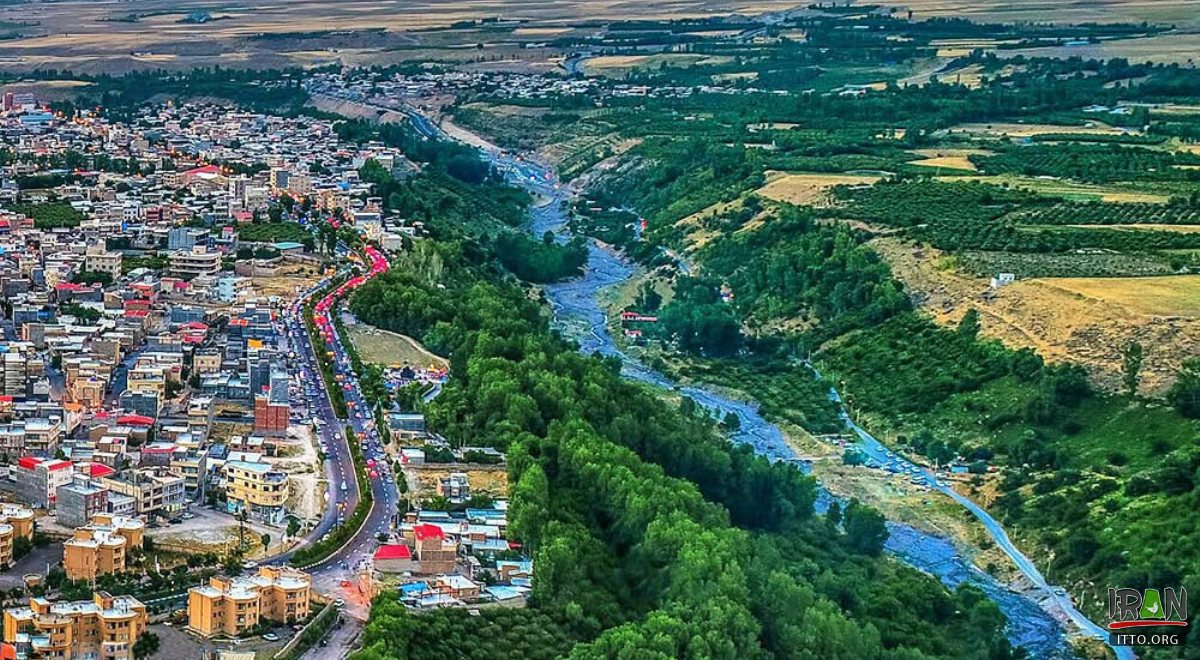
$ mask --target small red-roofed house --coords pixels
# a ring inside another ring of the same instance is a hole
[[[417,572],[419,567],[413,558],[410,548],[403,544],[384,544],[379,547],[373,557],[374,567],[382,573],[394,573]]]

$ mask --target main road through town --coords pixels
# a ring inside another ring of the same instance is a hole
[[[303,318],[307,304],[312,297],[328,288],[331,282],[327,279],[301,294],[289,308],[284,321],[289,344],[295,352],[294,372],[302,374],[302,388],[308,399],[308,405],[318,441],[323,449],[325,478],[329,485],[321,517],[296,548],[263,561],[276,564],[289,562],[296,551],[320,540],[340,525],[346,524],[361,499],[349,442],[359,441],[364,459],[377,461],[376,477],[367,479],[372,497],[371,507],[365,521],[353,536],[327,558],[304,568],[312,574],[315,588],[318,592],[347,601],[344,610],[354,618],[365,619],[369,609],[369,595],[362,590],[357,576],[376,548],[376,535],[390,532],[396,520],[399,493],[371,413],[372,408],[363,395],[344,343],[348,339],[341,336],[335,323],[326,325],[327,339],[325,345],[314,346]],[[345,401],[352,406],[346,419],[339,418],[320,371],[317,350],[328,353]],[[343,289],[341,295],[330,296],[329,321],[339,312],[350,289]],[[345,432],[346,426],[353,430],[355,441]]]

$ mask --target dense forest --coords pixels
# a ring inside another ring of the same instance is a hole
[[[507,450],[512,490],[510,532],[534,552],[538,573],[530,609],[508,616],[512,634],[482,639],[476,634],[488,626],[464,626],[459,612],[433,612],[421,625],[461,631],[454,639],[438,638],[438,650],[466,657],[514,657],[539,639],[580,658],[644,653],[657,657],[751,657],[805,653],[818,657],[1012,657],[996,606],[968,586],[950,593],[932,579],[878,555],[886,533],[880,514],[858,505],[847,507],[839,524],[814,515],[815,484],[792,466],[771,463],[725,441],[708,415],[693,405],[673,406],[619,376],[614,361],[581,355],[549,331],[543,310],[513,283],[479,277],[490,265],[466,259],[459,245],[437,242],[420,254],[398,258],[393,271],[363,286],[350,304],[357,315],[372,324],[416,335],[437,352],[451,355],[451,383],[426,411],[430,425],[455,443],[493,445]],[[403,621],[408,617],[384,596],[376,607],[357,658],[427,657],[429,638]],[[440,264],[435,276],[431,248]]]
[[[921,313],[868,241],[884,234],[951,254],[938,268],[973,263],[976,276],[1015,271],[1020,278],[1048,274],[1125,276],[1197,273],[1200,237],[1196,232],[1199,117],[1167,107],[1200,105],[1200,73],[1188,67],[975,52],[944,63],[941,70],[979,73],[977,85],[937,75],[921,86],[898,81],[933,39],[968,38],[983,27],[963,21],[906,21],[896,16],[852,15],[826,9],[837,18],[815,16],[805,21],[806,41],[708,43],[683,39],[687,52],[713,55],[702,64],[634,68],[625,80],[651,86],[706,85],[736,77],[742,93],[692,94],[665,98],[591,99],[598,111],[574,98],[522,101],[555,113],[577,113],[580,128],[638,142],[595,178],[574,210],[572,228],[621,247],[645,267],[665,299],[639,295],[628,309],[657,314],[658,324],[637,327],[671,359],[660,364],[677,374],[746,392],[770,417],[822,433],[838,429],[827,407],[827,383],[834,381],[866,426],[894,437],[894,448],[933,463],[965,462],[977,472],[995,466],[993,510],[1056,584],[1189,584],[1200,561],[1190,512],[1196,498],[1194,442],[1200,410],[1200,369],[1186,365],[1164,403],[1094,389],[1086,371],[982,338],[979,317],[970,313],[958,327],[935,324]],[[869,176],[879,183],[838,186],[796,208],[770,202],[759,193],[772,171]],[[995,30],[1018,32],[1013,44],[1060,44],[1068,28],[1026,25]],[[1083,608],[1102,622],[1103,599],[1086,589],[1075,596]],[[952,166],[919,166],[914,160],[957,150],[965,155]],[[1127,540],[1148,534],[1172,538],[1151,550],[1130,549]],[[1104,39],[1100,26],[1075,26],[1076,33]],[[1127,358],[1126,380],[1137,385],[1137,361]],[[815,380],[803,359],[811,358],[829,381]],[[622,36],[644,42],[655,37],[641,32]],[[873,83],[862,94],[847,83]],[[476,120],[487,107],[476,97]]]

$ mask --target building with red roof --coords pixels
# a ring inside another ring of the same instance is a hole
[[[374,568],[383,573],[395,573],[414,572],[418,571],[418,565],[414,560],[410,548],[403,544],[384,544],[379,547],[373,557]]]
[[[51,509],[55,507],[57,488],[72,482],[74,474],[74,465],[68,461],[49,459],[27,456],[18,460],[14,473],[17,496],[30,505],[38,508]]]
[[[443,529],[435,525],[425,523],[412,526],[411,533],[419,572],[428,574],[454,573],[458,552],[458,543],[447,536]]]
[[[121,426],[139,426],[146,427],[154,425],[154,418],[143,415],[131,414],[133,415],[125,415],[118,417],[117,424]]]

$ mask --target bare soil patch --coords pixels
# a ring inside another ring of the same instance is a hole
[[[980,312],[983,334],[1014,348],[1031,348],[1048,361],[1077,363],[1088,369],[1097,385],[1110,390],[1119,389],[1123,350],[1136,340],[1145,349],[1141,391],[1146,394],[1160,394],[1171,384],[1182,361],[1200,351],[1200,275],[1133,278],[1052,278],[1023,280],[993,291],[986,280],[956,271],[946,256],[931,248],[919,248],[891,236],[872,240],[872,246],[886,259],[920,305],[937,323],[955,327],[969,308]]]

